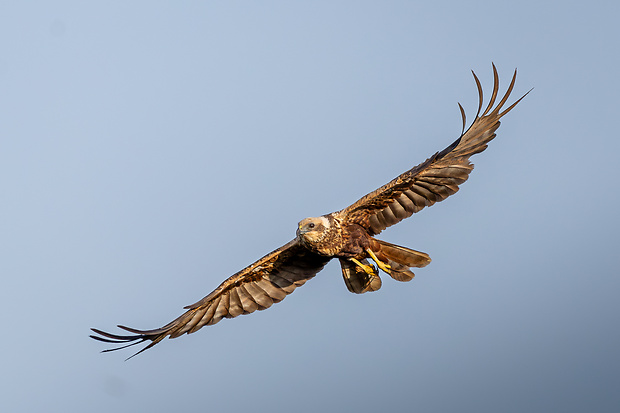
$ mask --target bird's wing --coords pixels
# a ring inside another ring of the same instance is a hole
[[[346,221],[359,224],[368,230],[371,235],[375,235],[426,207],[443,200],[458,191],[458,186],[467,180],[474,166],[469,161],[469,157],[485,150],[489,141],[493,139],[500,124],[499,119],[511,110],[525,95],[508,107],[502,110],[512,91],[516,80],[516,70],[505,94],[498,103],[494,106],[499,90],[499,76],[493,64],[494,85],[490,101],[482,114],[483,94],[480,81],[472,71],[478,89],[479,97],[479,105],[477,114],[470,127],[454,142],[444,150],[435,154],[422,163],[399,176],[375,191],[368,194],[350,206],[337,213]],[[465,127],[465,114],[463,108],[459,105],[463,119],[463,130]]]
[[[175,320],[160,328],[151,330],[140,330],[119,325],[119,327],[134,334],[131,335],[116,335],[96,329],[91,330],[99,335],[91,335],[95,340],[118,344],[125,344],[124,346],[103,351],[113,351],[149,340],[152,342],[132,357],[153,346],[166,337],[175,338],[185,333],[192,333],[204,326],[215,324],[223,318],[230,318],[268,308],[273,304],[279,302],[294,290],[316,275],[330,259],[311,252],[304,247],[295,239],[278,249],[270,253],[226,280],[208,295],[196,303],[186,307],[187,311]]]

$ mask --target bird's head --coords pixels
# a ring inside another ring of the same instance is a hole
[[[297,236],[303,241],[310,243],[316,243],[322,240],[324,237],[331,224],[328,218],[324,217],[312,217],[310,218],[306,218],[299,222],[297,232]]]

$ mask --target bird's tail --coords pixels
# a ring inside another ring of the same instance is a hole
[[[346,259],[340,259],[340,261],[343,277],[348,290],[353,293],[360,294],[371,291],[375,291],[381,288],[381,280],[378,274],[377,268],[373,266],[366,260],[362,260],[361,262],[373,269],[372,274],[369,274],[357,265]]]
[[[414,273],[408,268],[415,267],[420,268],[426,266],[432,261],[428,254],[400,246],[376,239],[380,246],[380,255],[386,258],[390,268],[390,276],[396,280],[401,281],[409,281],[415,277]]]

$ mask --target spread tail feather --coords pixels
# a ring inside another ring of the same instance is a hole
[[[383,257],[387,258],[387,262],[390,266],[390,276],[396,280],[401,281],[409,281],[415,277],[414,273],[408,269],[414,267],[420,268],[424,267],[430,263],[431,259],[429,255],[423,252],[416,251],[411,249],[375,239],[379,244],[381,248],[380,253]]]
[[[360,294],[371,291],[379,290],[382,284],[377,269],[366,260],[360,261],[364,264],[373,267],[373,273],[371,276],[354,263],[346,259],[340,259],[340,261],[343,277],[348,290],[353,293]]]

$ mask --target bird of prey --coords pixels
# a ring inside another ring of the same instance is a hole
[[[130,358],[154,346],[166,337],[174,338],[197,331],[204,326],[215,324],[224,318],[231,318],[269,308],[273,304],[279,302],[318,273],[333,257],[339,260],[346,287],[350,292],[360,294],[381,288],[379,269],[399,281],[410,281],[414,276],[411,267],[423,267],[432,262],[428,254],[374,238],[383,230],[457,192],[460,184],[466,181],[473,167],[469,160],[472,155],[482,152],[496,135],[502,117],[517,105],[526,95],[504,108],[516,82],[516,69],[506,92],[496,105],[500,83],[497,71],[493,64],[494,85],[489,103],[482,112],[483,96],[481,82],[472,70],[479,97],[478,111],[470,127],[465,132],[466,120],[464,109],[459,105],[463,122],[462,135],[446,148],[340,211],[318,217],[306,218],[297,224],[296,238],[228,278],[203,299],[186,307],[187,312],[159,329],[141,330],[120,325],[118,327],[133,334],[118,335],[92,328],[97,335],[91,335],[95,340],[122,345],[105,351],[114,351],[147,341],[151,342]]]

